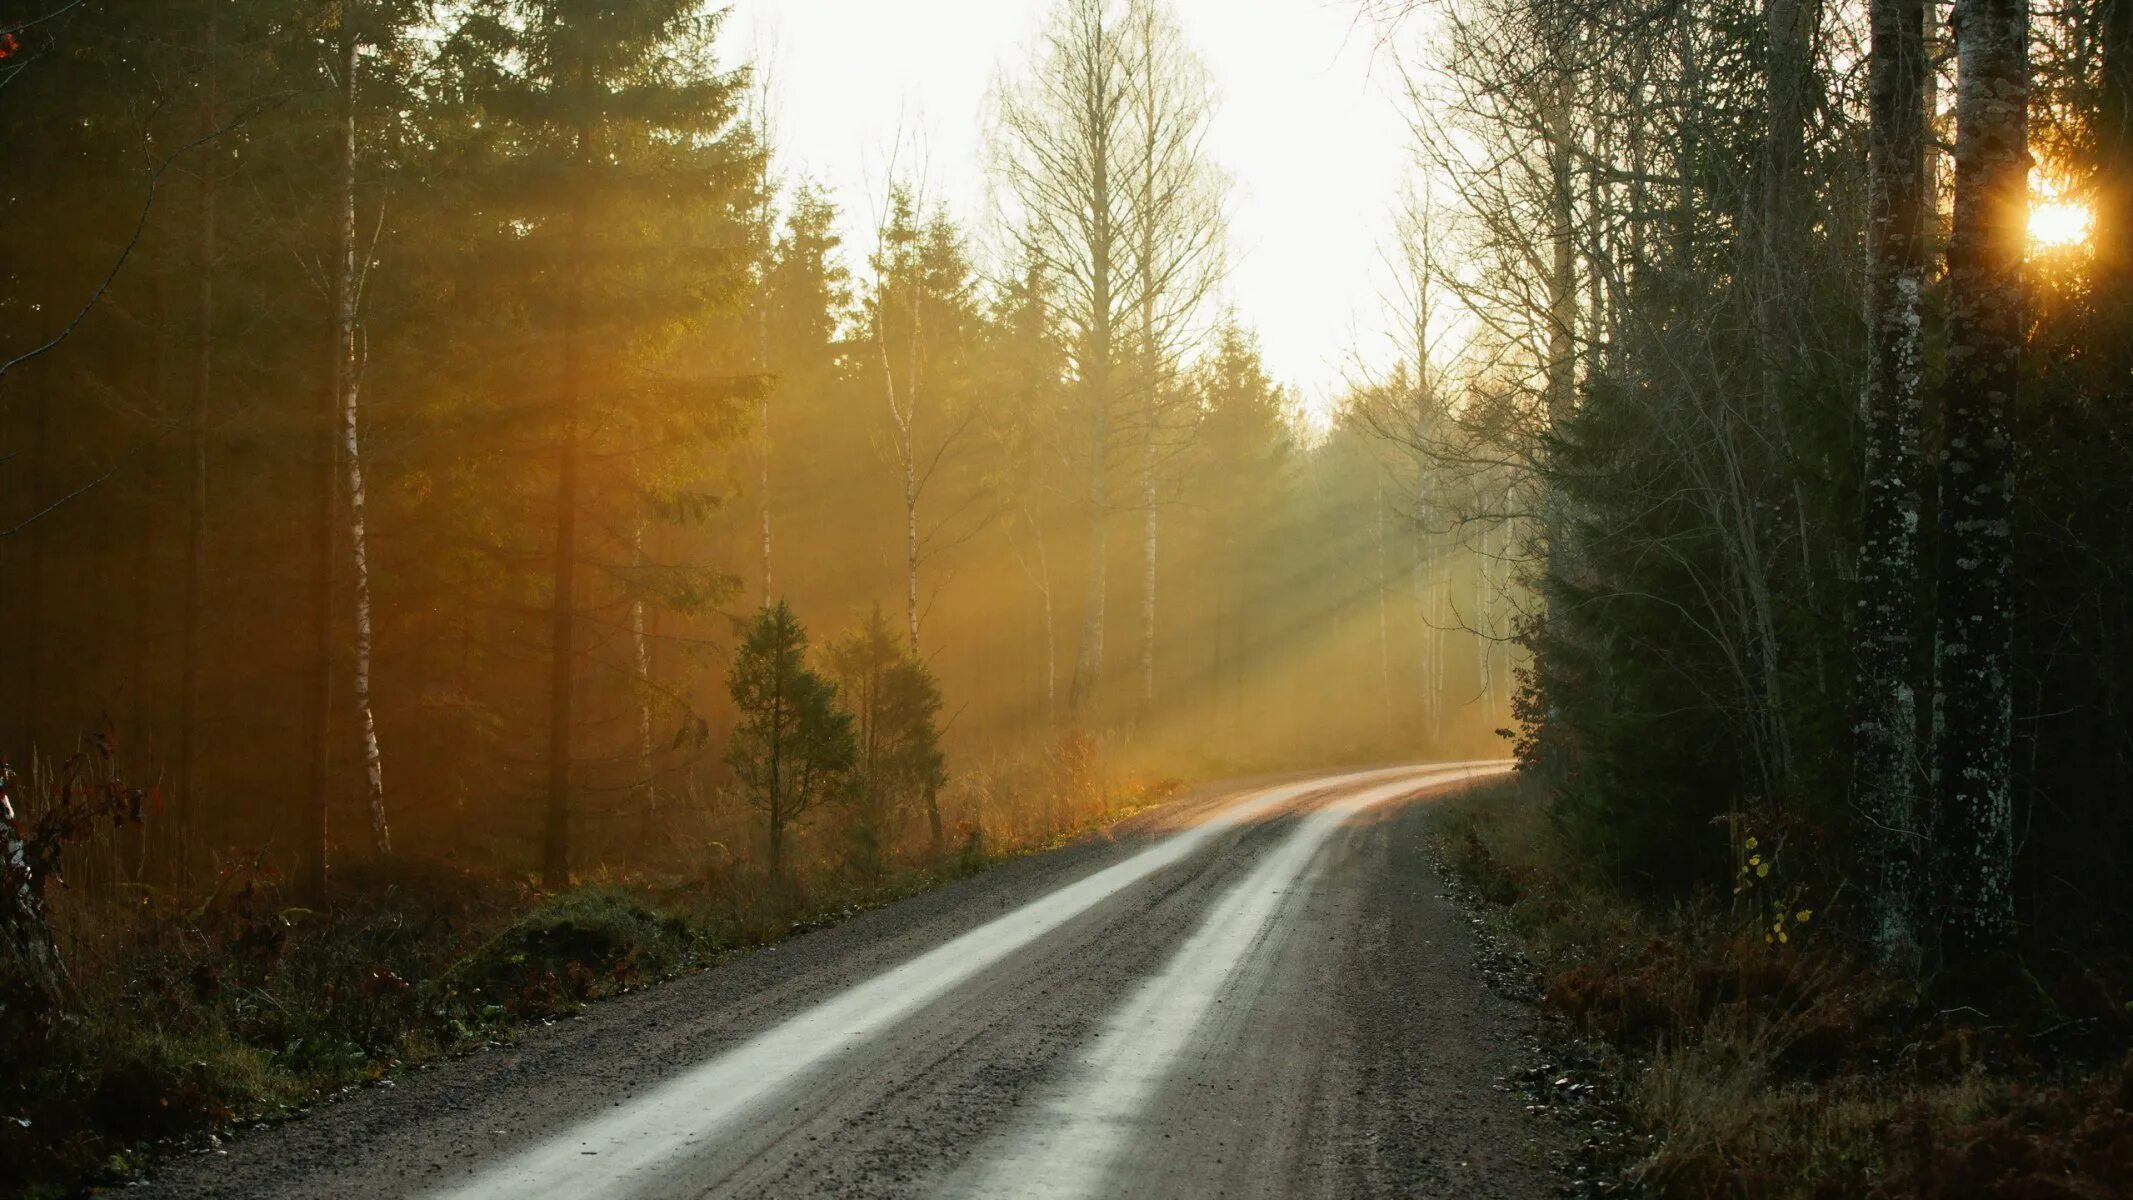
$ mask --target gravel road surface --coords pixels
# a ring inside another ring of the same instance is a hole
[[[159,1197],[973,1197],[1545,1197],[1554,1193],[1547,1139],[1501,1080],[1517,1066],[1533,1025],[1529,1013],[1490,992],[1473,971],[1470,921],[1445,899],[1426,850],[1421,813],[1431,797],[1505,770],[1498,762],[1355,771],[1206,787],[1087,839],[611,1002],[523,1039],[356,1093],[303,1119],[176,1162],[131,1194]]]

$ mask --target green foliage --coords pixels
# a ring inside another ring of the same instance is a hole
[[[630,984],[660,979],[699,962],[706,943],[703,933],[680,915],[655,912],[634,895],[612,887],[585,887],[544,900],[438,978],[436,1000],[440,1009],[474,1026],[498,1009],[512,1017],[538,1016],[609,993]]]
[[[838,707],[835,685],[807,665],[808,639],[788,605],[781,600],[741,624],[741,641],[728,676],[728,688],[739,715],[726,756],[747,802],[763,817],[768,837],[769,862],[773,876],[781,875],[785,866],[785,839],[789,830],[810,811],[843,793],[858,753],[852,715]]]
[[[918,807],[926,811],[934,852],[940,851],[941,828],[937,796],[948,780],[936,719],[942,704],[939,683],[891,629],[879,605],[862,622],[833,642],[825,651],[825,662],[853,716],[857,746],[848,798],[852,819],[848,830],[854,867],[869,878],[879,877],[903,815]]]

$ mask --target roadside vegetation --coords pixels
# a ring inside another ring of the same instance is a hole
[[[17,1010],[0,1039],[0,1193],[52,1197],[123,1181],[165,1153],[209,1151],[233,1127],[288,1119],[348,1088],[378,1084],[396,1072],[500,1041],[601,999],[715,964],[724,956],[828,924],[933,887],[1175,795],[1176,781],[1136,780],[1088,769],[1095,748],[1067,746],[1049,760],[994,769],[941,797],[954,838],[936,854],[925,837],[899,839],[889,854],[835,837],[797,836],[780,881],[757,870],[620,872],[551,893],[524,874],[501,874],[407,856],[349,866],[337,879],[336,904],[322,910],[301,903],[298,885],[259,863],[232,866],[203,900],[142,888],[111,896],[53,894],[49,921],[65,972],[62,1003],[34,1019]],[[976,832],[990,816],[1006,831],[1008,786],[1057,815],[1057,824],[982,838]],[[87,858],[139,830],[111,826],[72,847]]]
[[[1746,820],[1712,827],[1710,853],[1748,867],[1737,889],[1706,888],[1666,901],[1637,896],[1573,850],[1540,788],[1518,783],[1447,799],[1433,813],[1446,867],[1487,905],[1488,919],[1525,950],[1563,1035],[1598,1045],[1609,1102],[1632,1136],[1594,1147],[1607,1191],[1691,1200],[1824,1200],[1898,1197],[2096,1200],[2133,1194],[2133,1016],[2125,961],[2041,957],[2023,989],[1990,1010],[1933,1000],[1910,982],[1865,963],[1840,932],[1850,892],[1841,881],[1799,875],[1779,835],[1753,832]]]

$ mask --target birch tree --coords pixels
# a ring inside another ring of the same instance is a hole
[[[1936,665],[1941,720],[1937,742],[1937,788],[1951,881],[1946,945],[1951,958],[1975,967],[2008,951],[2013,928],[2012,715],[2011,655],[2014,630],[2012,559],[2013,408],[2018,394],[2025,311],[2023,270],[2028,204],[2028,7],[2019,0],[1959,0],[1954,19],[1957,62],[1955,204],[1948,251],[1947,379],[1944,390]]]
[[[886,404],[882,443],[900,494],[906,635],[910,653],[918,654],[922,619],[921,570],[937,553],[968,538],[984,515],[974,493],[951,499],[944,511],[930,511],[928,501],[957,465],[976,415],[969,396],[969,353],[977,331],[973,276],[959,235],[943,213],[926,220],[917,194],[907,186],[894,186],[877,229],[878,248],[872,262],[876,280],[868,306],[869,334],[878,358]]]
[[[1133,317],[1131,234],[1132,89],[1127,40],[1108,0],[1059,0],[1036,46],[1026,78],[1000,92],[997,101],[998,146],[992,168],[1007,201],[1010,230],[1019,259],[1047,280],[1069,349],[1070,367],[1084,423],[1086,566],[1079,643],[1068,693],[1069,718],[1086,719],[1095,704],[1104,660],[1107,525],[1112,501],[1109,474],[1118,394],[1114,379]]]
[[[1865,445],[1863,528],[1859,544],[1854,642],[1857,669],[1853,759],[1854,793],[1874,865],[1877,917],[1872,936],[1882,958],[1895,963],[1915,960],[1928,830],[1919,802],[1924,773],[1918,750],[1918,627],[1921,611],[1919,455],[1923,400],[1923,284],[1928,250],[1926,216],[1931,200],[1927,174],[1924,90],[1928,67],[1923,36],[1928,7],[1920,0],[1874,0],[1870,8],[1867,281],[1868,357],[1861,406]]]
[[[1155,705],[1159,515],[1165,467],[1190,429],[1190,417],[1175,385],[1179,361],[1200,337],[1204,307],[1221,269],[1223,181],[1205,154],[1204,143],[1212,113],[1211,87],[1206,73],[1162,0],[1133,0],[1124,16],[1129,87],[1127,131],[1130,149],[1129,253],[1132,261],[1134,386],[1138,393],[1140,514],[1142,523],[1139,711],[1144,721]]]
[[[322,472],[318,485],[318,569],[314,616],[316,643],[311,815],[306,842],[313,894],[324,895],[328,862],[327,817],[332,791],[330,717],[338,642],[334,612],[335,573],[331,565],[342,535],[339,504],[344,486],[355,636],[352,686],[371,844],[379,855],[391,853],[384,798],[382,762],[371,698],[373,631],[358,405],[360,378],[358,327],[361,280],[356,229],[358,74],[368,24],[378,16],[356,0],[342,0],[336,20],[332,77],[335,88],[333,132],[336,166],[331,213],[332,247],[326,273],[330,321],[329,403],[319,444]]]

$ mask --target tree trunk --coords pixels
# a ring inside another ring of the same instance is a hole
[[[543,884],[552,891],[566,887],[569,881],[569,827],[574,768],[573,744],[575,687],[575,589],[579,476],[579,412],[583,382],[582,324],[585,209],[583,190],[589,183],[592,159],[591,133],[582,110],[576,132],[577,170],[570,210],[564,288],[562,361],[557,419],[558,463],[555,537],[552,570],[551,660],[547,805],[543,841]],[[577,80],[581,106],[589,102],[589,68],[581,46]]]
[[[1090,396],[1090,474],[1087,487],[1088,559],[1079,650],[1069,690],[1068,709],[1070,717],[1078,722],[1087,719],[1093,710],[1102,665],[1106,590],[1106,532],[1107,502],[1106,473],[1109,432],[1108,374],[1109,340],[1108,335],[1090,338],[1101,346],[1091,354],[1100,354],[1104,361],[1091,363],[1092,377],[1085,386]]]
[[[759,299],[757,327],[757,359],[761,390],[758,401],[758,452],[762,593],[762,605],[767,608],[774,602],[773,576],[772,467],[771,411],[769,378],[768,295]],[[763,187],[768,195],[767,159]]]
[[[1155,695],[1155,664],[1158,569],[1158,544],[1159,524],[1156,471],[1157,449],[1155,424],[1156,406],[1151,402],[1149,427],[1144,436],[1141,470],[1143,530],[1143,580],[1141,613],[1140,686],[1139,708],[1143,723],[1152,718]]]
[[[196,846],[205,833],[199,776],[202,665],[208,489],[208,423],[213,377],[214,287],[217,261],[217,185],[214,156],[202,155],[197,258],[197,328],[191,401],[187,418],[189,472],[186,576],[182,604],[179,736],[176,788],[180,805],[176,880],[182,888],[190,880]],[[210,133],[216,128],[218,39],[216,16],[211,8],[204,28],[206,68],[203,126]]]
[[[1675,172],[1679,180],[1672,253],[1674,269],[1686,278],[1696,269],[1696,237],[1699,220],[1698,187],[1702,165],[1697,113],[1691,99],[1702,94],[1701,64],[1697,54],[1697,21],[1694,7],[1685,5],[1679,10],[1676,53],[1677,91],[1674,107],[1677,117],[1674,130]]]
[[[1546,151],[1550,176],[1548,212],[1549,271],[1546,284],[1546,366],[1543,416],[1551,433],[1567,429],[1575,401],[1577,303],[1573,177],[1574,131],[1572,127],[1573,80],[1567,67],[1562,67],[1546,112]],[[1562,578],[1570,574],[1570,552],[1563,527],[1564,521],[1558,489],[1550,489],[1545,519],[1550,572]]]
[[[46,575],[49,546],[46,521],[37,521],[24,532],[28,560],[21,587],[27,612],[22,683],[23,723],[26,757],[34,769],[41,743],[49,731],[43,727],[46,707],[43,676],[44,648],[49,636],[45,624]],[[43,386],[36,389],[29,474],[29,494],[34,504],[43,504],[50,488],[52,387]],[[49,318],[40,307],[38,345],[50,340]]]
[[[1099,124],[1088,132],[1096,139],[1088,192],[1096,218],[1091,237],[1091,322],[1083,341],[1081,371],[1089,407],[1090,455],[1087,495],[1088,561],[1079,651],[1069,691],[1068,712],[1077,723],[1088,718],[1095,705],[1104,656],[1106,577],[1107,472],[1110,434],[1111,373],[1114,357],[1112,264],[1116,231],[1110,223],[1110,207],[1113,197],[1108,127]]]
[[[1865,445],[1863,528],[1858,556],[1853,777],[1855,797],[1875,888],[1872,939],[1881,960],[1900,967],[1916,965],[1924,851],[1931,841],[1919,808],[1917,628],[1922,605],[1918,539],[1920,517],[1919,463],[1923,373],[1921,297],[1927,252],[1925,216],[1929,201],[1926,160],[1924,0],[1872,0],[1869,76],[1868,368],[1862,404]]]
[[[372,664],[374,648],[371,584],[367,553],[366,495],[360,455],[355,387],[351,387],[345,415],[344,437],[349,495],[349,525],[355,626],[354,701],[359,727],[359,749],[363,760],[373,848],[380,857],[392,854],[384,791],[381,750],[372,703]]]
[[[381,857],[392,854],[392,832],[386,823],[386,781],[383,756],[378,747],[378,720],[371,710],[371,566],[369,562],[369,534],[363,512],[363,453],[356,411],[361,369],[356,358],[356,85],[356,3],[348,0],[341,5],[341,54],[339,58],[339,196],[335,210],[333,273],[333,393],[341,427],[341,455],[348,471],[348,550],[356,623],[356,664],[354,668],[354,705],[356,709],[356,749],[363,757],[363,792],[371,820],[371,847]],[[322,651],[331,652],[331,622],[322,627]]]
[[[908,645],[914,657],[919,653],[920,612],[919,589],[920,548],[918,525],[918,485],[911,447],[907,436],[905,441],[902,474],[905,526],[905,571]]]
[[[1438,721],[1437,711],[1441,698],[1432,686],[1435,672],[1435,623],[1430,604],[1432,587],[1429,575],[1432,559],[1423,507],[1426,503],[1426,475],[1422,462],[1418,461],[1417,468],[1411,571],[1416,624],[1416,692],[1419,704],[1418,731],[1432,742]]]
[[[1047,547],[1041,525],[1032,522],[1038,553],[1042,614],[1045,642],[1045,662],[1046,680],[1045,689],[1046,711],[1048,719],[1056,719],[1058,711],[1057,700],[1057,639],[1052,587]]]
[[[919,599],[919,573],[921,554],[918,515],[920,491],[915,440],[919,388],[922,282],[913,282],[911,301],[907,375],[903,400],[899,403],[888,337],[889,290],[885,284],[877,294],[876,339],[882,363],[888,410],[899,472],[904,521],[903,538],[908,648],[915,657],[919,651],[920,612]]]
[[[660,804],[654,747],[650,651],[645,607],[640,583],[633,587],[629,607],[630,630],[632,642],[634,677],[638,701],[638,754],[644,804],[641,832],[647,849],[658,832],[656,827]],[[632,528],[633,564],[641,573],[647,562],[643,546],[644,535],[643,520],[641,516]]]
[[[2099,301],[2111,332],[2122,343],[2133,320],[2133,0],[2100,0],[2102,74],[2097,125],[2097,176],[2101,184],[2096,200],[2096,218],[2091,242],[2096,252]]]
[[[337,511],[343,457],[351,453],[356,433],[354,366],[355,312],[355,150],[354,105],[358,47],[353,0],[340,4],[337,51],[334,64],[336,79],[335,147],[337,156],[337,184],[333,214],[333,248],[329,262],[329,397],[319,440],[320,474],[316,483],[317,523],[315,531],[313,704],[310,753],[312,777],[305,843],[308,893],[317,901],[326,897],[331,776],[331,701],[335,644],[333,614],[333,565],[338,542]],[[373,798],[373,842],[383,828],[381,800]],[[360,472],[360,466],[350,458],[346,462],[351,484]],[[363,708],[367,681],[359,685],[358,708]],[[360,524],[360,517],[351,510],[351,532]],[[358,675],[367,667],[359,650]]]
[[[1394,744],[1393,701],[1389,629],[1389,585],[1386,542],[1386,502],[1381,484],[1373,500],[1373,547],[1377,568],[1376,593],[1378,656],[1380,683],[1381,733],[1388,749]]]
[[[1765,93],[1767,111],[1757,232],[1758,273],[1755,310],[1766,418],[1779,420],[1778,395],[1782,388],[1783,365],[1797,358],[1789,307],[1804,300],[1794,282],[1801,246],[1804,115],[1808,89],[1810,16],[1805,0],[1767,0],[1765,7],[1766,36]]]
[[[1418,245],[1412,249],[1415,295],[1412,329],[1415,374],[1410,417],[1414,476],[1412,498],[1413,503],[1412,584],[1415,589],[1418,711],[1419,728],[1434,745],[1442,694],[1432,683],[1439,669],[1437,652],[1440,645],[1430,604],[1432,556],[1430,542],[1430,441],[1436,435],[1435,400],[1431,382],[1431,287],[1434,268],[1434,251],[1429,212],[1424,207]],[[1566,189],[1558,198],[1563,205],[1557,250],[1569,254],[1569,195]],[[1568,326],[1550,331],[1551,354],[1568,342]],[[1551,317],[1563,297],[1551,294]],[[1558,281],[1567,291],[1571,286],[1567,272]],[[1574,318],[1574,291],[1568,291],[1570,310]],[[1567,189],[1567,169],[1556,178]],[[1555,387],[1551,365],[1550,393]]]
[[[1951,961],[1973,968],[1987,967],[2009,950],[2012,936],[2011,716],[2013,447],[2010,420],[2018,386],[2025,303],[2022,266],[2027,206],[2028,11],[2022,0],[1958,0],[1955,23],[1958,65],[1955,211],[1948,253],[1948,338],[1941,487],[1937,672],[1944,723],[1937,753],[1939,801],[1952,864],[1947,946]]]
[[[1765,72],[1767,118],[1758,228],[1758,261],[1755,315],[1760,363],[1760,422],[1773,442],[1779,469],[1790,480],[1802,562],[1801,586],[1812,589],[1815,572],[1813,532],[1798,469],[1794,466],[1789,414],[1783,400],[1786,371],[1800,360],[1801,328],[1795,309],[1808,302],[1801,264],[1809,250],[1805,215],[1811,208],[1804,172],[1805,122],[1812,81],[1811,39],[1817,16],[1813,0],[1765,0],[1767,42]]]

